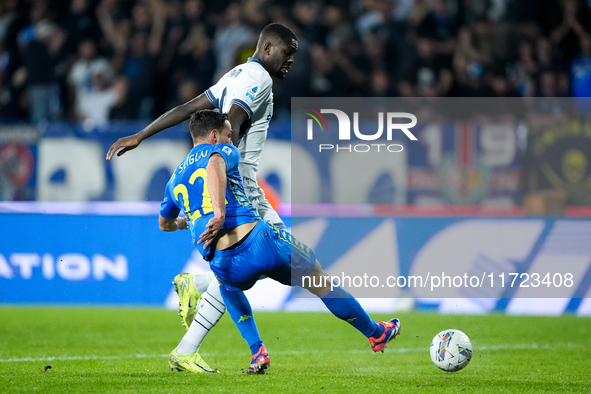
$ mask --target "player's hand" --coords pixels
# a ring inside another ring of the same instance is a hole
[[[185,230],[189,228],[188,223],[188,218],[185,216],[180,216],[176,218],[177,229],[180,230]]]
[[[213,241],[217,235],[219,230],[224,222],[225,218],[223,217],[214,217],[208,221],[206,230],[201,234],[198,242],[196,243],[199,244],[204,243],[204,249],[210,246]]]
[[[107,160],[111,160],[116,151],[118,156],[122,156],[125,152],[135,149],[141,142],[141,141],[137,134],[125,137],[119,139],[110,147],[106,157]],[[120,149],[121,149],[118,153],[117,151]]]

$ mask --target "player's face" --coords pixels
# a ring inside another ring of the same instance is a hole
[[[292,65],[294,61],[294,56],[298,48],[298,43],[296,39],[292,39],[291,43],[287,43],[274,48],[272,59],[275,71],[274,76],[279,79],[284,79]]]
[[[231,124],[227,119],[224,123],[224,127],[220,130],[218,131],[217,136],[216,144],[230,143],[231,145],[232,141],[231,137],[232,135]]]

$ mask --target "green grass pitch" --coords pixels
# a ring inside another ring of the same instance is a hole
[[[220,370],[221,374],[188,374],[169,371],[166,358],[185,332],[175,312],[158,309],[129,309],[34,307],[5,307],[0,307],[0,393],[36,392],[45,393],[80,392],[181,393],[204,392],[352,393],[387,392],[488,393],[573,392],[591,392],[591,320],[572,316],[556,317],[510,317],[502,315],[472,316],[456,316],[419,313],[398,314],[402,324],[402,333],[383,353],[373,354],[365,338],[350,326],[327,313],[255,313],[259,329],[271,355],[271,367],[267,375],[249,376],[244,373],[250,360],[248,347],[226,314],[204,342],[201,352],[210,365]],[[454,373],[441,372],[429,360],[429,343],[437,332],[449,328],[461,329],[469,336],[474,347],[473,360],[464,370]],[[377,319],[386,319],[392,316],[372,315]]]

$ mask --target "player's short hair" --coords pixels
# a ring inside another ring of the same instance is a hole
[[[207,137],[211,130],[215,129],[220,130],[224,127],[224,123],[228,118],[227,114],[209,110],[201,110],[203,111],[198,111],[192,114],[190,118],[189,125],[190,134],[195,141]]]
[[[297,40],[296,34],[292,30],[286,26],[282,24],[278,23],[272,23],[264,27],[260,35],[259,40],[259,44],[261,44],[261,41],[271,42],[275,45],[282,43],[287,44],[291,44],[292,40]]]

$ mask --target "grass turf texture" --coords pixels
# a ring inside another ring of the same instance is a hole
[[[226,314],[204,342],[201,353],[211,366],[220,370],[221,374],[195,374],[172,372],[168,370],[166,357],[185,333],[175,312],[155,309],[118,309],[32,308],[0,307],[0,392],[135,392],[181,393],[196,392],[277,392],[286,393],[337,392],[358,393],[382,391],[510,393],[549,392],[589,392],[591,388],[591,323],[590,319],[568,316],[555,318],[541,317],[509,317],[501,315],[475,316],[456,316],[416,313],[398,315],[402,322],[402,334],[382,353],[373,354],[366,339],[347,324],[326,313],[255,313],[259,329],[271,355],[271,368],[265,376],[249,376],[244,373],[250,361],[249,349]],[[459,328],[469,336],[474,347],[474,357],[466,369],[455,373],[440,372],[430,361],[429,348],[432,337],[442,329]],[[372,315],[378,319],[386,319],[392,316]]]

